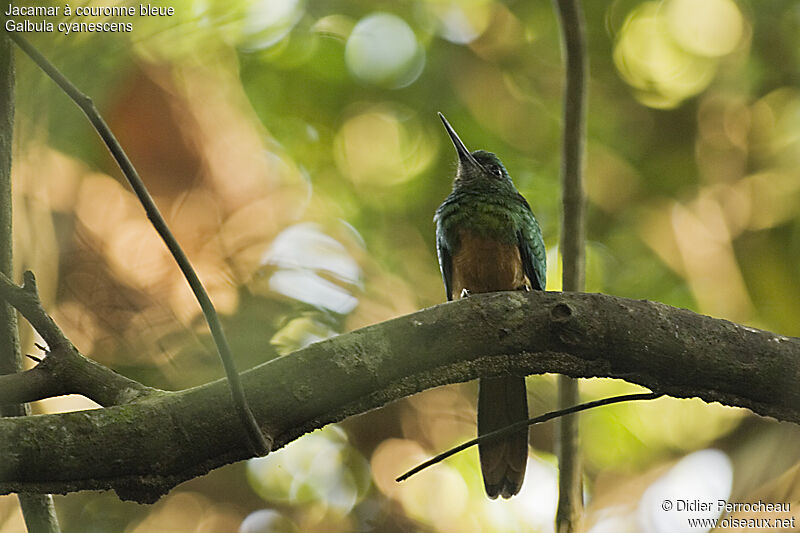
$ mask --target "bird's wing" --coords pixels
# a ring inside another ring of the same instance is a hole
[[[452,274],[452,257],[449,249],[442,236],[437,236],[437,252],[442,276],[448,301],[452,300],[451,290]]]
[[[520,194],[518,198],[524,207],[521,225],[517,232],[518,245],[524,272],[534,290],[544,290],[546,285],[546,250],[540,227],[527,201]]]

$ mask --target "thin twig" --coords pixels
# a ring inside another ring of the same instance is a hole
[[[585,274],[584,204],[583,173],[586,136],[585,120],[586,112],[588,62],[586,52],[584,23],[580,0],[555,0],[556,9],[560,22],[565,72],[563,111],[562,178],[562,227],[560,247],[562,255],[562,286],[564,291],[583,291]],[[556,532],[569,533],[576,530],[582,509],[582,478],[579,453],[578,422],[577,415],[561,418],[557,427],[557,451],[559,463],[559,494],[556,518]],[[560,408],[577,403],[579,396],[578,381],[566,376],[558,376],[558,404]]]
[[[256,455],[266,455],[272,447],[260,429],[247,401],[230,349],[214,306],[187,257],[172,234],[140,177],[118,141],[96,108],[91,98],[83,93],[25,39],[14,32],[8,32],[9,36],[82,110],[106,145],[144,208],[147,216],[173,256],[189,284],[200,305],[209,327],[227,376],[233,400],[241,422],[245,428],[250,446]]]
[[[23,286],[18,286],[4,274],[0,273],[0,297],[14,307],[29,323],[48,345],[47,353],[61,345],[71,346],[70,342],[61,330],[44,309],[39,298],[35,277],[31,271],[24,271],[23,276]]]
[[[119,374],[81,355],[45,310],[39,297],[34,274],[30,270],[23,273],[24,284],[19,287],[0,271],[0,298],[15,308],[48,344],[48,348],[37,346],[47,353],[43,359],[26,354],[30,358],[37,361],[37,366],[27,371],[18,371],[0,376],[0,404],[28,402],[70,393],[81,394],[104,406],[130,402],[158,391]]]
[[[397,478],[396,482],[401,482],[421,471],[481,442],[492,441],[519,431],[529,426],[538,424],[567,415],[594,408],[622,402],[645,400],[651,400],[661,397],[664,393],[654,393],[638,393],[605,398],[573,406],[568,408],[550,412],[527,420],[518,422],[466,442],[432,458],[417,466]]]

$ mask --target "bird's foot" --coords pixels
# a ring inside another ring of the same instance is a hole
[[[465,288],[463,288],[460,294],[460,298],[462,298],[470,296],[471,294],[469,290]]]
[[[531,290],[529,286],[526,284],[524,284],[516,288],[516,290],[521,291],[529,292]]]

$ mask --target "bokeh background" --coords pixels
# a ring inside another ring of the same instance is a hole
[[[323,338],[434,305],[445,299],[434,249],[432,213],[449,191],[456,157],[435,112],[443,111],[471,149],[484,148],[498,153],[539,218],[549,250],[548,290],[559,290],[559,157],[562,65],[557,24],[550,1],[448,0],[368,1],[364,0],[177,0],[152,4],[174,7],[174,16],[125,18],[133,33],[31,33],[28,38],[95,100],[140,172],[221,312],[240,369],[248,368]],[[800,334],[800,4],[792,0],[585,1],[591,69],[588,127],[587,290],[654,300],[793,336]],[[398,485],[392,480],[405,469],[474,435],[476,385],[470,383],[431,390],[311,434],[265,458],[234,464],[182,485],[150,507],[119,501],[113,493],[83,493],[55,497],[64,532],[552,532],[557,478],[552,425],[532,430],[529,472],[521,495],[504,503],[485,499],[473,449]],[[191,293],[111,159],[82,115],[26,57],[18,55],[14,177],[15,270],[34,269],[47,308],[76,345],[95,360],[151,386],[177,390],[221,377],[222,371]],[[601,408],[581,416],[587,509],[585,529],[594,533],[704,531],[688,528],[685,518],[718,514],[663,512],[661,499],[793,502],[800,508],[799,430],[743,411],[693,400],[662,400]],[[554,376],[529,377],[529,403],[536,414],[555,407]],[[586,400],[637,390],[620,380],[583,380],[582,395]],[[1,497],[0,533],[19,532],[23,526],[15,497]],[[77,396],[36,403],[40,413],[97,407]],[[78,0],[70,6],[140,5],[136,2]],[[52,22],[98,22],[107,17],[46,18]],[[32,332],[24,331],[24,350],[38,354]]]

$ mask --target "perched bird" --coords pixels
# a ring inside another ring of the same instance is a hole
[[[545,290],[546,252],[540,227],[527,201],[517,190],[504,166],[495,154],[480,149],[470,153],[443,115],[438,113],[458,153],[458,166],[451,193],[437,209],[434,217],[438,258],[448,300],[476,293],[510,290]],[[480,463],[486,492],[490,498],[509,498],[519,492],[524,478],[528,452],[528,432],[521,432],[496,441],[479,444]],[[479,379],[478,418],[478,436],[483,435],[528,418],[525,378],[521,376],[501,376]]]

